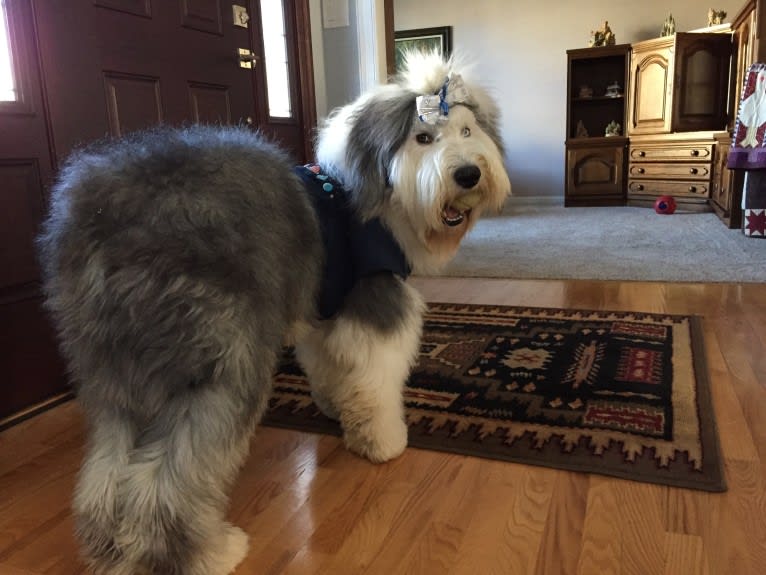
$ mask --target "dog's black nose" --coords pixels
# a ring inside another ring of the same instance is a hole
[[[453,177],[459,186],[465,189],[469,189],[475,186],[481,177],[481,171],[476,165],[466,165],[457,169],[454,173]]]

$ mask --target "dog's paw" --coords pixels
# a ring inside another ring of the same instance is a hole
[[[386,462],[397,457],[403,453],[407,445],[408,427],[402,419],[398,418],[394,420],[375,421],[344,430],[344,443],[349,450],[362,456],[376,463]]]
[[[317,391],[312,389],[311,394],[312,399],[315,404],[322,413],[329,418],[335,420],[340,420],[340,412],[331,401]]]
[[[225,552],[223,555],[222,568],[226,570],[221,573],[231,573],[247,555],[249,547],[249,537],[241,528],[231,525],[226,528],[225,543]]]
[[[210,543],[210,554],[203,558],[193,571],[194,575],[228,575],[234,572],[235,568],[242,562],[248,553],[249,545],[249,537],[243,530],[225,522],[223,532]]]

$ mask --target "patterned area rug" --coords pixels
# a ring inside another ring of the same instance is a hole
[[[438,450],[709,491],[724,491],[725,486],[702,341],[701,318],[690,316],[446,304],[429,304],[418,366],[411,374],[405,394],[410,447]],[[275,393],[263,424],[340,435],[340,424],[324,416],[313,403],[305,376],[288,349],[275,379]]]

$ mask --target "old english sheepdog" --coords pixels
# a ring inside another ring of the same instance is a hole
[[[222,575],[231,572],[247,553],[247,535],[225,521],[229,488],[248,453],[251,435],[268,402],[274,369],[288,335],[307,374],[318,406],[341,422],[347,448],[377,463],[397,457],[406,448],[407,436],[402,390],[418,352],[424,301],[404,280],[410,272],[431,273],[447,262],[482,211],[500,208],[510,192],[495,103],[455,62],[426,54],[409,56],[405,73],[333,114],[319,132],[316,165],[294,168],[277,148],[245,129],[202,127],[152,130],[79,151],[67,162],[52,193],[50,212],[39,240],[46,298],[89,428],[89,443],[74,497],[77,532],[90,566],[98,574]]]

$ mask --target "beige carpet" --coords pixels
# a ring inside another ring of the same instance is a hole
[[[583,279],[692,282],[766,282],[766,240],[746,237],[738,230],[727,229],[713,213],[678,213],[671,215],[658,215],[652,209],[625,207],[581,208],[518,206],[510,205],[502,215],[481,220],[463,242],[455,258],[441,275],[460,277],[497,277],[517,279]]]

